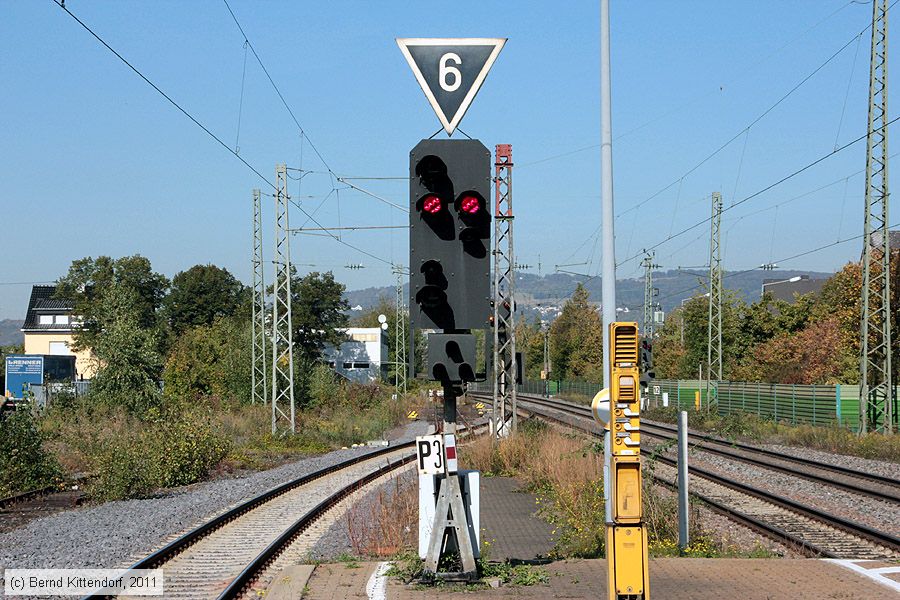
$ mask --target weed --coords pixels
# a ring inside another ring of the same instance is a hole
[[[514,586],[531,586],[549,583],[550,576],[545,569],[534,565],[522,564],[514,565],[508,562],[494,563],[478,560],[479,577],[484,578],[497,578],[504,584]]]
[[[358,557],[355,556],[348,553],[341,553],[336,557],[336,561],[344,564],[346,568],[353,569],[359,568],[360,565]]]
[[[401,475],[392,478],[390,483],[384,488],[380,489],[372,502],[361,503],[349,511],[346,516],[347,533],[353,550],[360,556],[385,556],[394,554],[403,548],[411,547],[414,541],[418,515],[418,495],[414,479],[406,478]]]
[[[392,558],[390,568],[386,571],[386,576],[397,578],[407,583],[420,578],[423,572],[423,562],[416,551],[410,550],[404,550],[399,552]]]

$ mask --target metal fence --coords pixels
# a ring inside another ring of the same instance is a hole
[[[775,384],[760,382],[708,382],[701,380],[654,380],[648,389],[647,406],[652,408],[669,406],[681,410],[711,410],[721,415],[754,414],[761,418],[794,424],[809,424],[821,426],[840,426],[854,430],[858,428],[859,385],[830,385]],[[588,382],[527,380],[517,386],[517,390],[522,393],[542,395],[548,393],[554,396],[588,403],[602,386]],[[491,382],[470,385],[474,391],[492,392]]]
[[[44,385],[30,385],[29,390],[33,397],[36,406],[42,409],[49,408],[55,398],[62,394],[68,395],[77,398],[87,394],[90,386],[90,380],[84,380],[82,381],[49,383]]]
[[[667,403],[681,409],[695,407],[698,391],[700,400],[700,409],[708,408],[722,415],[745,413],[754,414],[761,418],[794,424],[802,423],[825,426],[837,425],[855,430],[858,426],[859,385],[823,385],[777,384],[761,382],[710,382],[710,398],[706,397],[706,382],[695,380],[659,380],[651,385],[649,397],[650,406],[662,406]]]

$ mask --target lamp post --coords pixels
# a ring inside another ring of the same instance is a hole
[[[768,282],[763,283],[761,287],[761,296],[765,295],[765,287],[769,285],[775,285],[785,283],[792,283],[800,281],[803,278],[800,276],[796,276],[789,279],[782,280],[778,281]]]

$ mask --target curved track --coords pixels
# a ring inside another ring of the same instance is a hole
[[[414,443],[410,441],[356,457],[291,481],[242,503],[176,539],[133,565],[131,569],[165,568],[165,598],[210,598],[231,599],[244,597],[270,564],[321,516],[343,499],[362,487],[410,463],[414,458]],[[103,596],[87,596],[95,599]]]

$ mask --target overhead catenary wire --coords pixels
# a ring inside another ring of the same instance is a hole
[[[733,209],[799,175],[822,162],[867,138],[869,133],[860,136],[829,152],[800,168],[738,201],[722,210],[722,214]],[[712,217],[707,217],[671,235],[661,241],[648,247],[647,250],[653,250],[672,240],[709,222]],[[628,257],[617,264],[618,267],[642,255],[639,253]],[[900,119],[900,115],[887,122],[885,126],[890,126]]]
[[[222,0],[233,20],[257,61],[285,108],[301,134],[306,140],[323,165],[330,173],[334,173],[331,168],[310,138],[302,126],[263,62],[256,49],[248,37],[229,4],[227,0]]]
[[[694,172],[729,146],[752,128],[792,95],[801,87],[838,56],[848,47],[871,27],[870,23],[860,32],[843,45],[797,83],[737,133],[689,169],[678,178],[646,199],[616,215],[617,218],[639,208],[657,197],[669,189],[681,180]]]
[[[861,3],[854,0],[851,0],[833,11],[815,23],[800,34],[795,36],[744,70],[748,72],[775,56],[779,56],[785,48],[796,42],[846,8],[851,5]],[[700,100],[719,91],[723,87],[717,85],[716,88],[703,93],[644,122],[614,137],[612,141],[617,141],[645,128],[650,125],[678,112]],[[580,147],[574,150],[561,153],[517,165],[517,168],[526,167],[562,158],[589,150],[599,148],[601,144],[596,143]],[[740,75],[725,84],[732,83],[744,75]]]
[[[845,243],[862,239],[865,234],[859,234],[854,236],[838,240],[783,258],[772,262],[780,264],[816,253]],[[667,299],[687,293],[704,287],[702,283],[689,288],[669,293],[659,298],[659,300]],[[723,275],[723,279],[741,275],[758,270],[759,266],[743,270],[728,272]],[[900,226],[900,222],[890,226],[892,229]]]
[[[64,3],[59,0],[51,0],[103,46],[168,102],[224,149],[238,160],[259,178],[274,190],[277,190],[276,185],[201,122],[116,50],[88,25],[66,7]],[[331,237],[343,245],[347,247],[388,265],[393,264],[386,260],[332,235]],[[304,215],[309,217],[309,213],[295,203]],[[315,149],[308,137],[304,134],[306,141]],[[257,55],[251,43],[249,48]],[[320,223],[314,219],[310,219],[321,227]],[[329,173],[333,174],[329,167]],[[323,160],[323,164],[327,165]]]
[[[116,50],[112,47],[91,28],[73,13],[59,0],[50,0],[59,7],[109,51],[150,86],[173,106],[190,120],[210,137],[240,161],[273,189],[277,189],[275,184],[249,163],[219,137],[209,129],[152,81]]]

